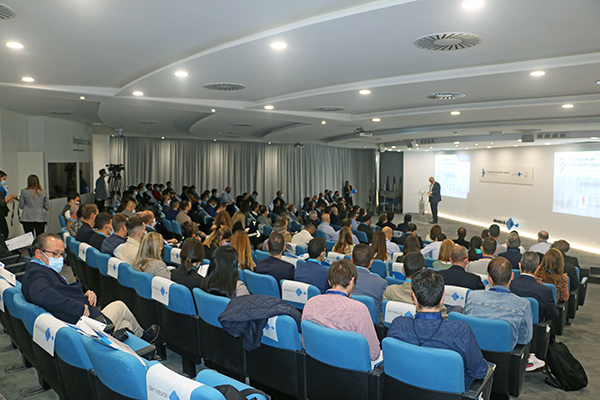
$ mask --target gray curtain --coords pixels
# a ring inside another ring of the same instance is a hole
[[[269,144],[252,142],[219,142],[179,139],[167,140],[133,137],[113,137],[110,143],[110,163],[124,163],[124,182],[128,185],[141,182],[162,183],[171,180],[176,191],[180,192],[181,186],[195,184],[200,192],[205,189],[217,188],[220,194],[227,185],[232,186],[232,194],[250,193],[255,189],[259,194],[259,201],[265,205],[274,198],[277,190],[283,190],[286,201],[299,204],[304,197],[313,195],[328,189],[341,191],[345,181],[349,180],[357,191],[353,203],[364,206],[374,185],[375,169],[375,154],[373,150],[363,150],[340,148],[323,145],[306,144],[304,148],[297,148],[290,144]]]

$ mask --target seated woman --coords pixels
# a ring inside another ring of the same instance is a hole
[[[546,252],[536,273],[537,281],[541,283],[550,283],[557,287],[557,302],[568,301],[569,297],[569,289],[567,280],[567,276],[564,272],[564,258],[559,250],[551,248]]]
[[[192,291],[194,287],[199,289],[204,277],[197,272],[198,266],[202,263],[205,254],[203,245],[197,238],[187,238],[182,244],[180,253],[181,265],[171,272],[171,280],[187,287]]]
[[[442,229],[440,225],[438,225],[436,224],[431,227],[429,235],[428,234],[425,240],[430,241],[434,241],[434,239],[432,239],[436,233],[442,233]]]
[[[213,225],[215,227],[218,229],[224,226],[230,229],[231,231],[232,225],[231,217],[227,211],[220,211],[216,216]]]
[[[377,259],[387,263],[391,261],[391,258],[387,251],[386,238],[385,234],[381,231],[376,231],[373,236],[373,239],[371,244],[371,248],[374,254],[373,259]]]
[[[238,259],[238,252],[231,246],[221,246],[216,249],[208,269],[207,275],[202,282],[200,288],[204,291],[211,294],[232,298],[250,294],[243,282],[239,280]]]
[[[200,233],[200,232],[196,223],[192,221],[186,221],[181,225],[182,237],[182,242],[189,238],[194,238],[200,240],[204,239],[203,238]]]
[[[237,211],[233,216],[231,219],[232,228],[232,232],[236,232],[240,230],[245,230],[246,226],[246,222],[245,224],[246,217],[244,213],[240,211]]]
[[[244,230],[237,230],[233,235],[231,239],[230,245],[237,250],[238,254],[238,262],[239,267],[243,270],[248,269],[254,271],[255,264],[252,257],[250,242],[248,235]]]
[[[397,259],[392,261],[395,262],[404,262],[404,257],[408,254],[412,252],[420,252],[421,248],[420,243],[417,237],[413,235],[408,235],[403,246],[403,250],[402,256],[397,257]]]
[[[469,261],[475,261],[482,258],[482,252],[481,248],[483,244],[483,239],[479,236],[473,236],[470,241],[470,245],[468,253]]]
[[[385,223],[386,224],[388,220],[387,218],[387,214],[385,213],[384,213],[379,216],[378,221],[375,225],[381,228],[385,227]]]
[[[433,262],[432,268],[439,270],[443,270],[448,269],[452,266],[452,262],[450,261],[450,257],[452,250],[455,246],[455,243],[450,239],[444,239],[441,244],[437,261]]]
[[[213,230],[203,243],[205,247],[205,258],[212,260],[212,256],[214,251],[219,247],[228,243],[231,238],[231,230],[227,227],[222,227],[217,229],[213,228]]]
[[[333,252],[347,255],[351,255],[354,247],[353,243],[352,230],[348,227],[343,227],[340,231],[338,242],[336,244],[333,248]]]
[[[152,232],[146,234],[141,241],[138,252],[132,266],[137,270],[148,273],[154,276],[159,276],[170,280],[170,272],[167,268],[166,263],[161,258],[161,252],[163,248],[163,237],[158,233]]]

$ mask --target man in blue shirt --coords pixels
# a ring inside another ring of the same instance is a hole
[[[354,291],[354,295],[361,295],[368,296],[374,299],[375,303],[375,308],[377,312],[377,318],[379,322],[382,312],[382,302],[383,294],[388,285],[386,280],[376,274],[371,273],[370,270],[373,260],[373,251],[369,245],[365,244],[360,244],[353,247],[352,260],[356,267],[358,274]]]
[[[174,221],[179,213],[180,203],[178,200],[173,199],[172,201],[171,199],[170,207],[171,207],[165,214],[165,218],[171,221]]]
[[[506,320],[510,325],[511,329],[511,346],[513,347],[517,344],[526,344],[531,341],[533,330],[533,320],[532,313],[529,301],[518,296],[512,293],[509,288],[510,283],[514,276],[510,262],[506,259],[502,257],[497,257],[488,264],[488,278],[493,285],[490,290],[480,290],[469,293],[463,314],[481,318]]]
[[[436,272],[431,269],[424,269],[416,274],[412,281],[412,289],[417,311],[415,319],[402,316],[398,317],[393,320],[388,332],[388,336],[414,345],[452,350],[458,353],[463,360],[465,384],[465,390],[469,387],[474,379],[482,379],[486,376],[488,364],[483,357],[476,339],[469,325],[462,321],[449,321],[442,318],[440,310],[445,296],[444,279]]]
[[[308,244],[308,249],[309,259],[304,263],[297,266],[295,270],[294,280],[316,286],[323,294],[329,289],[328,276],[328,267],[323,266],[322,262],[325,257],[326,249],[326,241],[322,238],[312,238]]]

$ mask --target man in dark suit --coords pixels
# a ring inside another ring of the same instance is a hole
[[[370,225],[372,221],[372,217],[370,213],[368,213],[363,217],[363,221],[359,223],[358,228],[357,230],[363,232],[367,235],[368,242],[371,243],[373,238],[374,232]]]
[[[559,315],[558,310],[554,301],[552,290],[548,287],[538,282],[535,277],[535,273],[539,265],[539,259],[536,252],[524,252],[520,263],[520,269],[521,273],[519,277],[513,279],[510,285],[510,291],[521,297],[530,297],[534,298],[538,301],[539,309],[539,316],[540,320],[546,318],[552,320],[556,320]]]
[[[520,249],[521,241],[519,235],[515,232],[511,232],[508,236],[506,244],[507,248],[507,252],[500,253],[496,256],[506,258],[511,263],[512,269],[519,269],[519,263],[521,260],[521,256]]]
[[[323,266],[322,262],[325,257],[326,249],[326,243],[325,239],[316,237],[309,241],[308,246],[308,251],[309,257],[306,262],[299,265],[295,270],[294,280],[316,286],[321,292],[323,295],[329,289],[328,276],[328,267]]]
[[[387,222],[384,223],[382,227],[382,228],[388,226],[386,227],[390,227],[393,230],[397,230],[397,226],[393,223],[393,219],[395,218],[395,214],[392,212],[388,212],[387,215]]]
[[[411,223],[407,226],[406,230],[406,234],[398,238],[394,238],[393,241],[399,245],[400,245],[404,246],[406,239],[411,235],[412,235],[416,236],[419,241],[421,248],[423,248],[424,244],[421,238],[417,234],[417,228],[416,224],[412,223]]]
[[[107,212],[101,212],[95,219],[95,227],[97,231],[94,234],[88,243],[99,251],[101,251],[102,244],[107,237],[111,235],[112,231],[112,226],[111,224],[113,216]]]
[[[466,228],[462,227],[460,227],[457,232],[458,236],[458,238],[454,240],[455,244],[457,244],[463,246],[468,249],[470,247],[470,243],[465,239],[467,234],[467,232]]]
[[[82,218],[83,224],[78,231],[75,239],[80,242],[89,244],[91,239],[94,234],[93,226],[95,225],[95,219],[98,214],[98,207],[94,204],[85,204],[82,209]]]
[[[406,233],[408,226],[412,221],[412,215],[410,214],[405,214],[404,217],[404,222],[400,224],[398,224],[396,228],[401,231],[405,233]]]
[[[278,282],[278,286],[282,279],[290,280],[294,280],[295,270],[294,265],[281,259],[285,248],[285,243],[283,235],[274,231],[271,234],[267,242],[268,249],[270,256],[260,260],[256,263],[255,272],[273,276]]]
[[[569,291],[572,292],[578,289],[579,285],[579,281],[577,275],[576,266],[567,261],[565,254],[570,247],[569,243],[563,239],[555,241],[550,248],[555,248],[560,251],[564,258],[564,273],[568,274],[569,280]]]
[[[365,244],[360,244],[353,247],[352,260],[356,267],[358,272],[354,294],[368,296],[374,299],[378,318],[381,314],[382,308],[382,302],[383,294],[388,285],[386,280],[379,276],[370,272],[370,268],[373,261],[373,251],[369,245]]]
[[[475,290],[482,290],[486,289],[479,276],[468,272],[465,269],[468,262],[468,253],[466,248],[462,246],[455,246],[452,251],[450,259],[453,265],[449,269],[440,271],[438,272],[444,279],[445,285],[459,286]]]
[[[442,201],[441,194],[441,188],[439,183],[435,181],[434,176],[429,178],[430,185],[429,190],[427,193],[429,196],[429,200],[431,208],[432,214],[432,223],[438,223],[438,203]]]

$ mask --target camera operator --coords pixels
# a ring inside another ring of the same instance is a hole
[[[103,212],[105,203],[108,197],[107,189],[107,185],[105,179],[108,175],[105,169],[101,169],[99,172],[100,177],[96,180],[95,187],[95,202],[98,208],[99,212]]]

